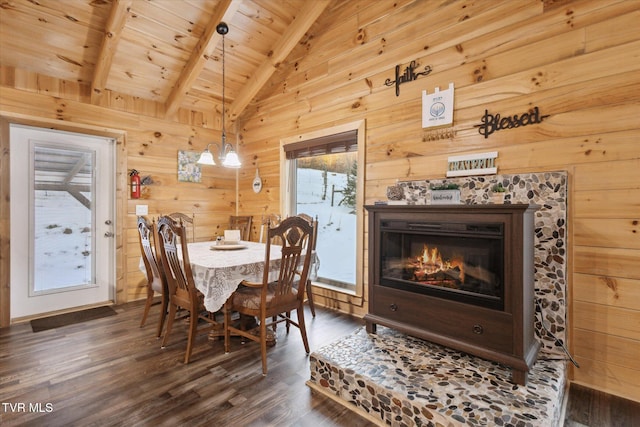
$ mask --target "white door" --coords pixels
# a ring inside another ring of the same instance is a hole
[[[17,125],[10,125],[11,260],[10,285],[12,319],[60,310],[112,301],[114,293],[115,261],[114,217],[115,143],[113,139]]]

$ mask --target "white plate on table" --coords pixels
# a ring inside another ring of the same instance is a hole
[[[237,250],[247,248],[247,245],[243,244],[224,244],[220,245],[215,245],[211,246],[210,250]]]

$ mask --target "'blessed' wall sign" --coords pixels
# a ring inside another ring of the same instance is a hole
[[[500,130],[515,128],[540,123],[550,115],[540,115],[539,109],[537,106],[523,114],[503,117],[499,114],[491,115],[486,109],[484,115],[481,120],[482,124],[476,126],[480,134],[487,138],[493,133]]]

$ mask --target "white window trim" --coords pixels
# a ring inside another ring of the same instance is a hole
[[[364,291],[364,218],[365,214],[363,206],[364,200],[365,166],[365,120],[359,120],[307,133],[281,139],[280,144],[280,211],[284,214],[291,211],[291,192],[295,182],[291,179],[294,160],[287,160],[283,146],[289,144],[357,129],[358,147],[357,155],[358,167],[356,209],[356,273],[355,296],[363,297]],[[353,292],[345,291],[345,293],[353,294]]]

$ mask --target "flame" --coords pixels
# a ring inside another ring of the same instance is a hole
[[[446,268],[439,252],[438,248],[429,249],[428,245],[424,245],[423,254],[417,258],[418,263],[420,270],[424,271],[425,273],[430,274],[440,271]]]
[[[458,267],[460,270],[461,276],[461,280],[464,280],[464,264],[462,260],[455,258],[452,260],[443,260],[442,255],[437,247],[431,249],[426,245],[424,245],[422,254],[416,258],[416,261],[418,270],[425,274],[433,274],[442,271],[446,271]]]

